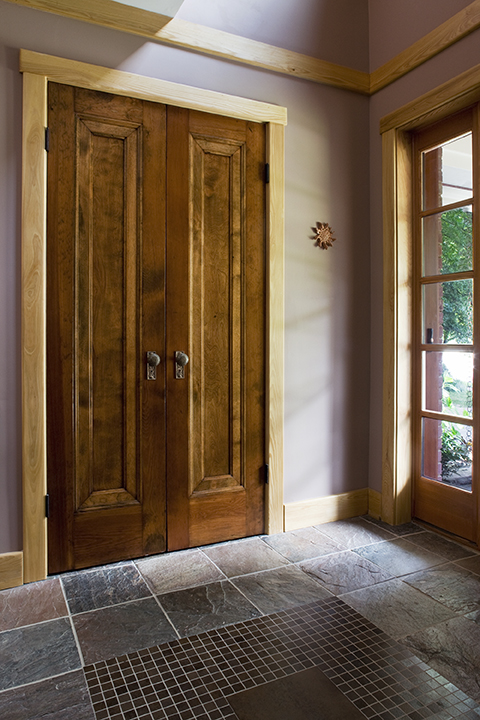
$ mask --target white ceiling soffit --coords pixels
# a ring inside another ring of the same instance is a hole
[[[184,0],[115,0],[120,4],[145,10],[173,18],[183,3]]]

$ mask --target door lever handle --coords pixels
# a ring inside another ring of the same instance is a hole
[[[181,351],[175,351],[175,379],[184,379],[185,375],[184,367],[189,363],[189,358],[187,354]]]
[[[159,356],[156,352],[152,351],[148,351],[146,354],[147,362],[147,380],[156,380],[156,367],[160,364],[161,360]]]

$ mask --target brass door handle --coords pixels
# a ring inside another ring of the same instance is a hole
[[[185,375],[184,367],[189,363],[189,358],[187,354],[181,351],[175,351],[175,379],[184,379]]]
[[[159,356],[156,352],[152,351],[148,351],[146,354],[147,364],[147,380],[156,380],[156,367],[160,364],[161,360]]]

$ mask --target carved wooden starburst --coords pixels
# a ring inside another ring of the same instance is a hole
[[[331,246],[336,239],[333,235],[333,231],[328,223],[317,222],[316,227],[312,227],[312,229],[315,234],[313,238],[315,241],[314,245],[322,249],[326,249]]]

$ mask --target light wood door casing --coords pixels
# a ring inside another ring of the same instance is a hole
[[[50,83],[49,90],[49,120],[51,139],[48,167],[47,346],[47,402],[48,486],[51,502],[49,526],[49,572],[53,572],[129,558],[165,549],[164,418],[164,380],[161,371],[155,383],[146,381],[144,356],[148,349],[164,354],[164,260],[165,106]]]
[[[265,232],[264,224],[265,188],[264,176],[265,130],[263,125],[169,107],[167,131],[168,160],[167,239],[167,366],[167,487],[168,549],[189,547],[263,532],[265,433]],[[187,352],[190,358],[183,381],[174,378],[173,355],[178,350]]]

